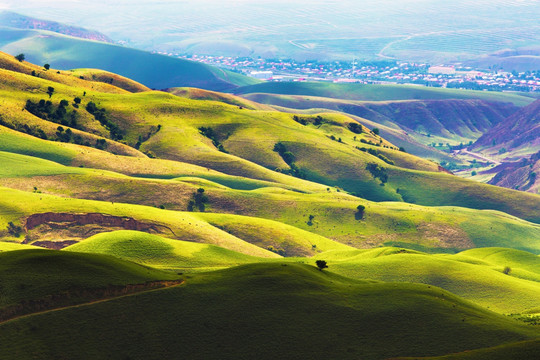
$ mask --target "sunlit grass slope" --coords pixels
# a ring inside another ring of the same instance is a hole
[[[401,248],[378,248],[370,250],[332,251],[317,255],[316,257],[328,261],[330,271],[352,278],[411,283],[423,283],[437,286],[499,313],[522,313],[537,307],[540,296],[540,272],[537,268],[540,264],[540,257],[527,252],[497,248],[489,248],[468,250],[455,255],[430,255]],[[497,260],[489,262],[490,254],[503,253]],[[507,275],[503,271],[506,267],[510,267],[510,271]]]
[[[92,212],[109,212],[110,202],[146,205],[184,212],[197,189],[203,186],[207,198],[206,211],[219,214],[190,213],[189,217],[196,217],[248,242],[264,248],[282,249],[286,256],[304,256],[336,248],[337,242],[361,248],[385,245],[397,245],[426,250],[433,249],[452,251],[480,246],[503,246],[540,252],[540,226],[502,213],[452,207],[427,207],[403,203],[378,203],[366,201],[334,190],[321,192],[303,193],[275,187],[272,183],[241,181],[234,182],[226,176],[209,177],[207,169],[191,175],[172,179],[160,179],[132,177],[110,171],[64,166],[53,162],[12,153],[0,152],[0,157],[7,166],[0,168],[0,184],[27,192],[3,190],[5,201],[0,205],[8,209],[19,203],[22,218],[13,215],[9,220],[18,222],[35,212],[47,212],[46,204],[38,211],[26,203],[44,199],[57,203],[59,199],[44,194],[51,194],[74,198],[100,200],[92,205]],[[50,211],[84,212],[82,203],[72,200],[67,207],[50,206]],[[358,204],[365,206],[363,214],[359,219]],[[188,230],[190,238],[199,228]]]
[[[171,88],[165,90],[170,93],[178,96],[195,100],[210,100],[217,101],[229,104],[247,108],[253,110],[273,110],[272,107],[261,104],[236,96],[229,94],[194,88]]]
[[[261,261],[264,259],[246,255],[222,248],[217,246],[169,239],[154,235],[136,231],[123,230],[95,235],[77,244],[67,247],[62,251],[68,251],[111,255],[121,259],[127,260],[157,268],[172,269],[198,269],[226,267],[242,264]]]
[[[27,192],[3,190],[6,202],[1,205],[10,208],[20,199],[21,216],[28,216],[35,212],[46,212],[46,205],[37,211],[21,200],[31,202],[37,199],[59,199],[44,195],[51,194],[74,198],[98,200],[91,208],[93,212],[109,212],[110,202],[137,204],[155,207],[162,206],[169,210],[186,211],[189,202],[198,188],[203,187],[208,200],[205,211],[224,215],[198,214],[191,213],[188,217],[197,217],[247,241],[266,248],[272,246],[276,249],[284,249],[287,256],[307,255],[322,251],[329,250],[328,239],[361,248],[393,244],[427,250],[431,248],[449,251],[480,246],[502,246],[539,252],[540,226],[502,213],[451,207],[427,207],[403,203],[376,203],[363,200],[334,190],[307,194],[273,187],[271,183],[257,182],[234,182],[226,176],[208,177],[206,170],[192,175],[173,179],[159,179],[132,177],[109,171],[64,166],[37,158],[0,152],[0,156],[10,165],[0,170],[0,184]],[[79,212],[83,203],[72,199],[74,206],[59,207],[51,206],[51,211]],[[358,217],[358,204],[366,207],[361,218]],[[205,180],[202,176],[212,179],[215,183]],[[19,221],[18,216],[12,216],[13,220]],[[237,217],[225,214],[245,215]],[[43,194],[29,194],[38,191]]]
[[[277,263],[247,265],[231,269],[188,277],[182,286],[138,294],[114,300],[26,317],[0,325],[1,356],[6,359],[24,358],[38,352],[43,360],[62,356],[66,357],[99,358],[104,356],[123,358],[253,359],[298,358],[383,359],[395,356],[418,356],[439,355],[535,338],[540,333],[536,329],[477,307],[443,290],[425,285],[372,283],[356,281],[319,271],[313,266]],[[76,323],[79,332],[65,332]],[[389,346],[388,334],[400,334],[393,337]]]
[[[290,167],[274,149],[276,143],[281,142],[295,157],[294,165],[310,180],[330,187],[335,186],[370,200],[381,201],[405,201],[428,205],[453,205],[501,210],[534,221],[539,221],[540,203],[537,196],[491,187],[440,173],[436,164],[393,149],[393,145],[364,128],[362,134],[354,134],[348,126],[355,121],[341,114],[320,114],[324,121],[318,127],[311,124],[304,125],[294,120],[292,115],[273,111],[250,110],[216,101],[187,99],[160,92],[149,92],[123,95],[89,92],[83,101],[82,106],[91,101],[106,109],[125,131],[124,143],[134,146],[140,137],[152,129],[160,128],[140,145],[140,152],[122,143],[110,141],[110,152],[143,157],[141,151],[163,159],[193,164],[235,176],[294,185],[297,189],[305,185],[314,187],[301,180],[272,170],[288,171]],[[28,77],[17,73],[12,73],[18,91],[7,92],[4,100],[11,110],[8,120],[15,122],[30,122],[54,132],[57,125],[36,118],[18,109],[28,97],[38,100],[40,96],[23,90]],[[366,167],[370,163],[386,169],[388,180],[384,187]],[[200,127],[212,127],[217,139],[228,153],[218,150],[211,140],[201,134]],[[84,161],[93,160],[91,165],[111,167],[120,161],[110,162],[94,153],[88,155]],[[106,136],[106,130],[87,114],[85,126]],[[58,86],[56,99],[77,94],[74,88]],[[130,163],[121,161],[124,168],[140,167],[146,160]],[[357,149],[357,146],[380,152],[380,157]],[[379,147],[363,143],[359,140],[375,142]],[[144,171],[156,174],[156,169]],[[44,82],[39,89],[46,89]],[[315,121],[316,115],[307,120]],[[33,81],[42,81],[32,77]]]

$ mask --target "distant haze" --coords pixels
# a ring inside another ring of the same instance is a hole
[[[511,49],[514,55],[538,55],[540,47],[540,7],[538,1],[486,0],[363,0],[296,1],[276,0],[158,0],[74,1],[0,0],[0,9],[6,8],[26,15],[53,20],[94,29],[128,45],[148,50],[203,54],[332,59],[378,59],[393,58],[407,60],[439,62],[476,59],[480,56]]]

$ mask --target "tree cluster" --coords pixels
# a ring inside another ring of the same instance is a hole
[[[86,109],[89,113],[93,115],[95,119],[99,121],[101,125],[105,127],[110,133],[111,139],[116,140],[122,140],[124,135],[124,131],[118,127],[118,125],[111,121],[107,112],[104,108],[100,108],[93,102],[91,101],[87,104]]]
[[[209,201],[208,197],[204,194],[205,192],[204,188],[199,188],[195,193],[194,191],[192,198],[188,203],[187,210],[190,211],[194,211],[196,207],[200,212],[204,212],[205,210],[205,204]]]
[[[296,158],[293,153],[287,150],[286,146],[283,143],[279,142],[275,144],[273,151],[277,152],[281,156],[285,163],[286,163],[290,166],[290,170],[284,170],[281,172],[300,178],[305,179],[306,175],[303,170],[299,169],[295,163]]]
[[[204,136],[210,139],[215,147],[220,151],[226,153],[228,153],[220,142],[218,135],[211,127],[199,127],[199,132]]]
[[[375,163],[367,163],[366,168],[371,174],[374,178],[378,178],[381,182],[381,185],[384,185],[388,180],[388,175],[386,171],[386,168],[382,167]]]

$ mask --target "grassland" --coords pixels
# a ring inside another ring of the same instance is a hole
[[[317,255],[314,259],[325,259],[329,265],[329,271],[351,278],[412,283],[422,283],[440,287],[475,303],[499,313],[526,313],[530,310],[535,311],[540,293],[540,257],[527,252],[500,248],[483,248],[464,251],[454,255],[442,254],[428,254],[397,248],[378,248],[368,250],[332,251]],[[510,269],[508,275],[502,271],[506,268]]]
[[[508,93],[475,91],[440,88],[432,88],[408,85],[383,85],[347,84],[304,82],[270,82],[242,87],[233,92],[240,95],[262,93],[288,95],[298,95],[313,96],[346,100],[371,101],[419,100],[454,99],[479,99],[489,101],[511,102],[518,106],[525,106],[533,102],[535,99],[526,95],[517,93]]]
[[[103,358],[288,358],[323,357],[345,359],[383,359],[399,356],[438,356],[503,345],[532,344],[540,335],[538,328],[501,314],[537,314],[540,289],[540,213],[538,196],[479,184],[442,173],[437,164],[396,149],[395,145],[346,115],[334,113],[289,114],[230,95],[189,88],[171,89],[172,93],[149,91],[135,82],[93,69],[43,74],[44,78],[28,75],[28,70],[44,71],[30,64],[14,62],[4,55],[5,70],[0,70],[0,112],[0,252],[0,358]],[[68,113],[79,113],[74,127],[24,111],[26,100],[36,101],[49,97],[54,105],[65,99]],[[88,144],[56,141],[67,127]],[[102,114],[109,124],[85,109],[91,101]],[[329,268],[318,272],[314,260],[327,260]],[[121,130],[121,137],[111,135],[111,122]],[[76,324],[81,331],[65,333]],[[48,139],[36,136],[39,127]],[[47,95],[47,86],[54,86],[53,94]],[[82,97],[78,108],[73,98]],[[40,250],[36,246],[63,250]]]
[[[102,288],[113,285],[138,284],[156,280],[175,280],[180,278],[175,274],[161,271],[118,259],[111,256],[92,254],[83,254],[40,249],[28,250],[8,251],[0,253],[0,272],[2,276],[2,297],[0,297],[0,311],[6,308],[20,303],[43,299],[67,291]]]
[[[246,255],[212,245],[167,239],[156,235],[134,231],[123,230],[107,233],[102,233],[91,237],[77,244],[67,247],[63,251],[110,255],[118,258],[161,269],[187,270],[194,269],[198,271],[216,268],[220,268],[261,261],[261,258]]]
[[[360,358],[382,359],[397,355],[412,356],[440,355],[516,341],[532,339],[538,336],[537,330],[473,305],[441,289],[424,285],[372,283],[352,280],[317,270],[312,266],[279,263],[248,265],[210,273],[190,276],[182,286],[138,294],[114,300],[39,314],[1,324],[2,358],[27,358],[32,353],[39,353],[45,359],[59,355],[92,358],[113,354],[119,357],[187,357],[195,359],[234,358],[238,359],[319,356],[346,359]],[[80,331],[73,333],[59,331],[77,323]],[[392,339],[392,346],[388,346],[388,333],[401,335]]]

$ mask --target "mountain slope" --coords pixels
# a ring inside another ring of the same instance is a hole
[[[52,21],[34,18],[9,11],[2,11],[0,14],[0,24],[7,27],[19,29],[45,30],[79,38],[112,43],[114,41],[107,36],[97,31],[85,29],[81,27],[71,26]]]
[[[524,158],[520,161],[509,163],[505,163],[493,169],[496,174],[489,182],[489,184],[526,191],[534,193],[540,193],[540,177],[536,174],[540,173],[540,151],[528,158]]]
[[[489,154],[500,152],[503,157],[509,159],[521,157],[534,154],[540,150],[540,100],[538,100],[528,106],[523,108],[503,121],[497,126],[486,133],[473,144],[472,149]]]
[[[481,100],[456,100],[452,99],[438,100],[421,100],[368,102],[337,100],[326,98],[299,96],[286,96],[263,94],[248,94],[246,98],[263,103],[298,109],[323,108],[339,111],[358,116],[385,125],[390,126],[397,124],[408,130],[416,131],[420,134],[456,140],[475,139],[488,130],[497,125],[520,108],[509,103],[495,102],[488,102]],[[427,139],[424,141],[437,141]]]
[[[24,53],[28,61],[39,64],[49,63],[52,67],[63,70],[78,68],[97,68],[118,74],[132,79],[149,87],[161,89],[178,86],[190,86],[213,90],[231,90],[239,86],[257,83],[257,80],[203,64],[106,43],[81,39],[42,30],[20,30],[0,27],[0,50],[15,55],[19,53]]]

